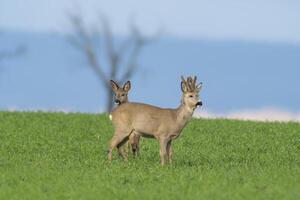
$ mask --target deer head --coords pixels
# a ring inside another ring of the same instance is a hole
[[[199,93],[202,87],[202,82],[200,82],[197,86],[196,83],[197,78],[195,75],[193,79],[192,77],[187,77],[186,81],[182,75],[181,78],[182,80],[181,85],[182,95],[181,102],[182,104],[191,110],[193,110],[199,106],[202,106],[203,104],[201,100],[200,101]]]
[[[111,87],[115,95],[115,100],[113,101],[119,105],[123,103],[128,102],[128,91],[130,90],[131,86],[131,85],[130,81],[128,81],[122,86],[124,87],[119,87],[117,83],[115,81],[111,80],[110,81]]]

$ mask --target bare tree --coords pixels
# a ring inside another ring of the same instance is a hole
[[[154,39],[154,37],[148,38],[143,36],[137,26],[132,24],[130,27],[130,34],[128,38],[123,41],[116,41],[117,39],[113,33],[109,21],[103,16],[100,17],[100,30],[92,30],[92,28],[87,27],[86,23],[83,22],[83,18],[79,15],[70,15],[70,21],[74,32],[68,39],[74,47],[78,49],[86,59],[89,67],[93,70],[104,87],[105,87],[107,96],[106,103],[106,112],[112,111],[113,103],[113,92],[110,87],[109,80],[113,79],[120,83],[123,83],[131,78],[137,70],[138,66],[137,62],[142,49],[147,44]]]

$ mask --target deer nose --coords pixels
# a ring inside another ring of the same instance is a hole
[[[198,102],[197,102],[196,106],[199,107],[197,106],[202,106],[203,105],[202,101]]]

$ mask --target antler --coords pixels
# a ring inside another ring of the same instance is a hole
[[[195,83],[196,79],[195,78],[193,79],[190,75],[187,79],[187,88],[189,92],[193,92],[194,91],[196,87]]]
[[[193,85],[196,86],[196,84],[197,76],[194,76]]]
[[[194,78],[190,77],[192,76],[187,77],[187,80],[185,80],[183,76],[181,76],[182,82],[186,85],[187,89],[187,91],[191,92],[195,91],[197,86],[196,85],[197,76],[194,76]]]
[[[181,76],[182,81],[186,86],[187,84],[187,83],[183,76]]]

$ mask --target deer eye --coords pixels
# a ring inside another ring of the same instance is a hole
[[[190,98],[194,97],[192,96],[194,95],[189,95]]]
[[[125,96],[125,94],[122,94],[122,96]]]

